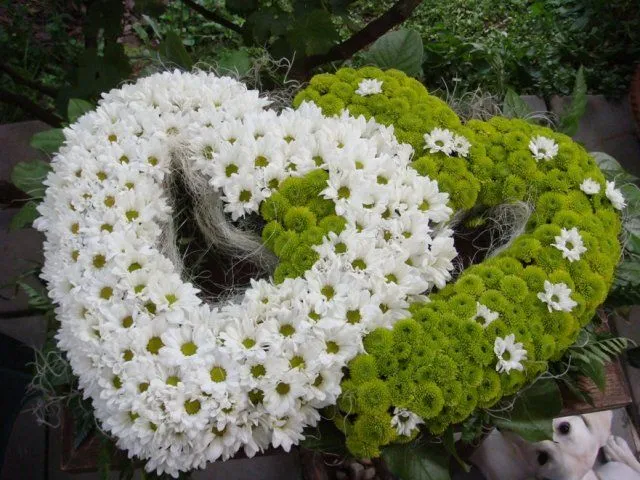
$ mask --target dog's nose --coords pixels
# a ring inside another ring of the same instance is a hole
[[[540,466],[542,466],[544,465],[548,462],[549,458],[549,454],[546,452],[542,451],[538,453],[537,461]]]

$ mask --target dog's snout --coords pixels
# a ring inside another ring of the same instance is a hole
[[[541,451],[539,453],[538,451],[537,461],[540,466],[542,466],[546,464],[549,460],[549,455],[547,452]]]
[[[566,435],[570,432],[571,428],[571,427],[570,423],[566,422],[562,422],[558,427],[559,434]]]

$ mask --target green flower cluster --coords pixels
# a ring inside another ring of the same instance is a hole
[[[290,177],[281,182],[276,192],[261,204],[260,211],[262,217],[267,222],[262,232],[263,243],[277,255],[280,261],[274,273],[274,283],[281,283],[286,278],[294,278],[302,275],[318,260],[319,256],[312,246],[321,244],[324,237],[330,232],[340,233],[346,227],[344,218],[336,215],[333,201],[322,198],[319,193],[326,188],[329,175],[325,170],[317,169],[301,177]]]
[[[585,150],[565,135],[522,121],[497,117],[487,122],[473,120],[462,125],[455,113],[418,83],[397,71],[382,71],[369,67],[358,70],[340,69],[335,75],[319,74],[295,99],[296,106],[306,99],[316,102],[328,116],[343,109],[394,126],[398,139],[411,144],[419,156],[412,164],[417,171],[437,180],[441,190],[449,192],[456,212],[518,201],[530,202],[536,207],[523,233],[499,254],[465,270],[455,281],[430,297],[430,303],[411,305],[411,317],[397,322],[392,329],[376,329],[363,340],[366,352],[352,360],[342,386],[342,393],[334,412],[337,426],[347,435],[347,447],[357,456],[376,457],[382,445],[413,438],[399,435],[391,425],[394,407],[408,409],[423,418],[430,433],[442,434],[449,425],[461,422],[477,408],[489,408],[506,395],[511,395],[548,368],[547,361],[559,358],[593,316],[596,308],[605,300],[621,250],[618,238],[620,218],[604,194],[605,177]],[[472,146],[467,157],[449,157],[440,152],[433,154],[424,151],[424,135],[439,126],[466,137]],[[528,351],[523,371],[496,372],[495,338],[511,334]],[[567,284],[577,305],[570,311],[552,310],[538,296],[546,282]],[[587,249],[578,260],[571,262],[553,244],[561,229],[577,228]],[[535,161],[528,142],[540,135],[556,142],[559,151],[552,159]],[[354,93],[360,80],[372,77],[383,81],[381,93],[362,97]],[[478,302],[500,315],[485,328],[476,316]],[[602,186],[599,194],[585,195],[579,185],[589,177]]]

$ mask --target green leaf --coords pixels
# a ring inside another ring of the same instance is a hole
[[[580,374],[591,379],[601,392],[605,390],[606,384],[606,379],[605,368],[604,364],[596,362],[590,362],[586,363],[580,362],[577,366]]]
[[[58,150],[64,141],[64,137],[62,129],[52,129],[34,134],[31,138],[30,143],[31,146],[48,154],[52,154],[58,151]]]
[[[635,184],[631,183],[621,184],[620,179],[616,182],[619,186],[619,188],[625,199],[627,205],[624,210],[627,217],[631,216],[634,219],[640,221],[639,216],[640,218],[640,189]],[[638,231],[640,234],[640,225]]]
[[[632,258],[624,261],[619,264],[616,270],[614,278],[614,285],[617,287],[623,287],[627,285],[640,285],[640,262],[636,259]]]
[[[601,169],[607,180],[620,182],[621,183],[632,182],[638,179],[635,176],[626,172],[617,160],[609,154],[602,152],[589,152],[590,156],[592,156],[600,169]]]
[[[558,415],[562,408],[562,402],[560,392],[554,380],[540,379],[527,389],[520,392],[516,398],[513,409],[510,413],[510,419],[500,418],[494,418],[494,424],[502,429],[513,431],[526,440],[534,442],[552,438],[553,434],[552,422],[554,417]]]
[[[382,452],[382,456],[390,472],[400,480],[450,480],[451,478],[449,471],[449,455],[441,446],[435,445],[397,444],[392,444],[383,448]]]
[[[561,113],[560,120],[559,130],[567,135],[572,136],[576,134],[578,130],[580,120],[586,111],[587,101],[587,87],[584,75],[584,70],[581,65],[576,75],[574,87],[572,94],[572,99],[570,105]]]
[[[323,420],[315,427],[308,427],[303,432],[305,438],[300,443],[301,446],[307,449],[322,452],[331,453],[342,456],[349,455],[345,445],[345,436],[335,425],[333,421],[327,420]]]
[[[37,205],[36,202],[31,201],[23,205],[21,209],[11,218],[9,226],[10,231],[14,231],[30,226],[36,218],[38,218],[40,214],[36,210]]]
[[[49,164],[40,160],[36,160],[28,162],[21,162],[15,165],[11,174],[11,180],[14,185],[21,190],[26,193],[32,198],[37,199],[43,198],[45,189],[43,182],[51,169]]]
[[[22,281],[17,281],[17,285],[24,291],[28,298],[28,306],[35,309],[45,312],[52,308],[52,304],[45,290],[39,290],[26,283]]]
[[[74,396],[69,403],[69,410],[73,419],[73,448],[78,449],[81,445],[95,429],[96,425],[96,421],[93,413],[93,409],[90,400],[83,400],[81,396]]]
[[[94,107],[91,103],[81,99],[73,98],[69,100],[67,115],[69,123],[73,123],[80,117],[87,112],[93,110]]]
[[[236,72],[241,76],[247,73],[251,67],[251,58],[245,50],[238,49],[240,50],[230,50],[223,52],[217,60],[218,70],[222,73],[226,71]]]
[[[186,70],[190,70],[193,66],[193,62],[185,48],[179,35],[175,31],[170,31],[165,34],[164,40],[159,45],[158,50],[160,54],[164,59],[177,65]]]
[[[443,439],[443,443],[445,448],[450,455],[456,460],[462,469],[466,472],[470,472],[470,466],[465,462],[462,459],[458,454],[455,444],[454,434],[454,430],[452,426],[449,426],[445,432]]]
[[[508,89],[505,96],[503,104],[502,112],[505,117],[525,119],[531,112],[531,110],[526,102],[512,89]]]
[[[424,52],[422,37],[418,32],[408,29],[402,29],[385,34],[379,38],[369,49],[363,56],[365,63],[372,64],[382,69],[387,69],[394,68],[402,71],[411,76],[418,77],[422,75],[422,64]]]
[[[625,250],[633,254],[640,256],[640,236],[636,233],[628,233],[625,245]],[[632,230],[635,232],[640,232],[640,220],[636,220],[635,222],[630,222],[630,228],[626,228],[626,222],[625,225],[625,230],[629,231]]]
[[[640,284],[634,284],[630,283],[623,286],[614,287],[610,292],[605,302],[605,306],[612,308],[635,305],[640,305]]]
[[[272,36],[279,36],[285,34],[291,22],[291,16],[283,12],[275,6],[262,8],[254,12],[247,17],[246,28],[250,31],[256,44],[263,44],[268,42]]]
[[[328,11],[320,9],[316,9],[296,19],[291,30],[286,35],[291,47],[296,53],[298,57],[310,56],[317,54],[324,54],[335,44],[341,39]]]

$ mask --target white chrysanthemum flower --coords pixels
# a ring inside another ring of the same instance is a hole
[[[619,210],[623,210],[626,206],[626,202],[624,197],[621,191],[615,187],[615,182],[611,181],[607,181],[606,184],[605,194],[615,209]]]
[[[421,417],[407,409],[395,407],[394,410],[394,414],[391,420],[391,426],[396,429],[398,435],[405,436],[410,436],[414,430],[418,428],[418,425],[426,423]]]
[[[477,308],[476,314],[472,318],[472,320],[479,321],[479,319],[482,319],[481,325],[485,328],[489,326],[491,323],[499,318],[499,313],[491,310],[486,306],[480,303],[481,302],[476,302]]]
[[[453,149],[456,154],[461,157],[467,157],[469,153],[470,147],[471,149],[471,144],[467,138],[461,135],[455,135],[453,142]]]
[[[598,194],[601,189],[601,185],[596,181],[591,178],[586,178],[580,185],[580,189],[586,194],[591,195]]]
[[[519,342],[515,342],[515,334],[510,334],[504,338],[498,337],[495,339],[494,348],[494,352],[497,358],[496,371],[499,373],[508,373],[512,370],[516,370],[520,371],[524,370],[524,366],[521,362],[527,359],[527,351],[523,348],[523,344]]]
[[[447,129],[435,128],[431,132],[424,135],[425,144],[424,149],[429,151],[429,153],[434,153],[441,152],[449,156],[454,152],[454,133]]]
[[[382,93],[382,87],[383,81],[375,79],[365,79],[361,80],[355,93],[361,96],[367,96]]]
[[[544,281],[544,292],[540,292],[536,295],[539,299],[547,304],[549,312],[555,311],[564,311],[569,312],[578,304],[570,296],[572,290],[564,283],[553,284],[547,280]]]
[[[560,235],[554,237],[555,243],[550,244],[562,252],[563,258],[567,259],[571,262],[579,260],[582,254],[588,250],[584,245],[582,237],[575,226],[569,230],[562,228]]]
[[[534,157],[537,161],[542,160],[550,160],[554,158],[558,153],[559,146],[554,140],[547,137],[542,136],[538,136],[530,140],[529,148]]]

